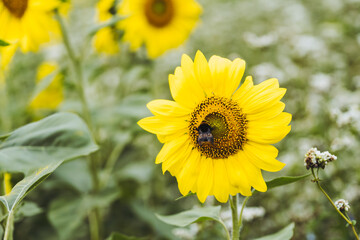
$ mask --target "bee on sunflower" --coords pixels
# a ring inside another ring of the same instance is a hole
[[[175,73],[169,76],[170,90],[174,101],[166,100],[152,100],[147,106],[154,116],[142,119],[137,123],[145,130],[157,135],[160,142],[164,144],[156,159],[157,164],[162,164],[163,174],[167,171],[177,178],[179,190],[184,196],[191,192],[196,193],[200,202],[204,202],[209,195],[214,195],[219,202],[227,202],[230,196],[239,193],[245,196],[251,196],[251,187],[265,193],[267,187],[262,175],[261,170],[273,172],[281,170],[285,164],[277,160],[278,150],[272,145],[283,139],[290,131],[291,114],[284,112],[285,104],[280,101],[286,92],[285,88],[279,88],[278,80],[273,78],[254,86],[251,76],[246,77],[244,82],[240,85],[245,68],[245,61],[238,58],[233,61],[217,56],[213,56],[207,61],[203,54],[198,50],[193,63],[190,57],[184,54],[181,61],[181,66],[176,68]]]

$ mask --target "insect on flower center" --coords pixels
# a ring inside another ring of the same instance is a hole
[[[189,126],[189,134],[195,147],[199,152],[207,157],[215,159],[223,159],[235,154],[240,150],[242,150],[243,145],[246,141],[246,136],[247,122],[245,114],[243,114],[241,109],[236,102],[226,98],[213,96],[206,99],[198,105],[192,113]]]
[[[165,26],[169,24],[171,21],[173,17],[174,13],[173,0],[147,0],[145,4],[145,15],[149,23],[155,27],[160,28]]]
[[[21,18],[22,18],[28,6],[28,0],[2,0],[3,3],[5,7],[9,10],[12,15],[20,19]]]

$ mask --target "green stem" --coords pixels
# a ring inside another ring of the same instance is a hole
[[[74,72],[76,81],[76,87],[80,100],[82,104],[82,113],[83,117],[89,128],[94,138],[95,134],[88,105],[86,99],[85,92],[83,87],[84,81],[83,73],[80,59],[76,56],[69,39],[65,25],[62,19],[57,10],[55,12],[55,17],[58,22],[59,23],[63,41],[73,67]],[[99,209],[95,206],[90,212],[88,216],[89,220],[91,239],[94,240],[100,240],[100,218]],[[93,182],[93,187],[95,194],[99,189],[99,177],[97,171],[98,169],[97,158],[93,155],[90,156],[89,167]]]
[[[235,196],[231,196],[230,200],[230,204],[232,215],[233,230],[232,231],[232,240],[239,240],[240,236],[239,222],[238,215],[238,207],[237,209],[238,202],[237,195],[233,195]]]
[[[229,232],[225,224],[221,219],[220,221],[219,221],[221,225],[222,225],[225,230],[226,234],[226,239],[229,240],[231,239]]]
[[[71,62],[73,66],[75,75],[76,83],[76,85],[79,97],[82,104],[82,114],[91,131],[93,132],[92,125],[91,116],[90,118],[90,113],[86,99],[84,90],[83,85],[84,81],[81,63],[80,59],[76,57],[76,56],[73,49],[72,49],[65,25],[61,17],[58,12],[57,10],[55,13],[55,17],[59,23],[61,31],[63,41]]]
[[[330,197],[321,186],[319,182],[319,178],[318,177],[315,173],[312,167],[311,172],[312,170],[312,175],[314,176],[314,180],[312,181],[315,181],[318,187],[321,191],[326,197],[331,204],[342,218],[351,226],[352,226],[353,230],[357,240],[359,240],[359,238],[354,228],[353,222],[349,220],[336,206]]]
[[[6,225],[5,229],[4,236],[3,240],[13,240],[13,236],[14,222],[14,217],[12,212],[9,212],[9,215],[7,216]]]
[[[251,196],[247,196],[244,200],[242,204],[241,213],[240,211],[239,220],[239,234],[241,231],[243,226],[242,221],[243,212],[245,208],[247,202],[250,197]]]
[[[355,236],[357,240],[359,240],[359,237],[355,229],[354,224],[351,224],[352,229]],[[350,219],[350,218],[347,214],[346,212],[345,214],[348,219]]]

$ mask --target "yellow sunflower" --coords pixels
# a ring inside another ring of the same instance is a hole
[[[123,0],[121,3],[118,11],[120,15],[127,16],[124,20],[119,21],[118,26],[125,31],[123,40],[131,42],[130,46],[132,50],[136,50],[143,44],[145,44],[148,52],[149,57],[154,58],[162,54],[169,49],[175,48],[182,44],[188,37],[198,20],[202,10],[199,4],[193,0]]]
[[[113,27],[104,27],[97,32],[94,37],[94,43],[93,41],[94,46],[97,51],[97,52],[101,52],[109,54],[115,54],[119,52],[119,48],[118,44],[116,40],[116,34]],[[97,5],[98,17],[98,21],[99,23],[107,21],[111,19],[116,13],[116,1],[114,0],[100,0]]]
[[[60,2],[59,0],[0,0],[0,38],[12,44],[1,49],[1,66],[4,67],[9,63],[17,47],[19,46],[23,52],[33,51],[37,51],[40,44],[50,41],[50,32],[58,32],[58,26],[55,20],[52,18],[53,10],[59,6]]]
[[[202,53],[198,51],[193,62],[187,55],[183,55],[181,62],[181,67],[177,67],[174,75],[169,75],[169,83],[172,96],[175,101],[163,100],[153,100],[147,106],[155,116],[145,118],[137,122],[142,128],[157,135],[159,141],[164,144],[156,159],[157,164],[162,163],[163,174],[168,171],[177,178],[180,192],[185,196],[190,191],[197,194],[200,201],[204,202],[207,196],[212,195],[220,202],[227,202],[229,194],[234,195],[239,193],[245,196],[251,195],[251,187],[263,192],[268,189],[260,171],[264,170],[273,172],[281,170],[285,164],[276,160],[278,150],[272,145],[285,137],[290,131],[291,114],[283,112],[285,104],[280,101],[287,89],[279,88],[278,79],[269,79],[257,85],[253,84],[252,77],[248,76],[238,89],[245,69],[245,62],[238,58],[233,61],[213,55],[208,62]]]
[[[48,77],[51,78],[43,90],[36,95],[31,101],[29,106],[32,111],[52,110],[56,110],[63,100],[63,87],[62,83],[63,77],[61,73],[55,73],[58,69],[57,63],[48,62],[44,62],[46,63],[41,64],[38,69],[36,81],[38,85]],[[49,75],[53,74],[53,76]]]
[[[11,180],[11,174],[7,173],[4,173],[4,183],[5,195],[8,195],[11,191],[12,187]]]

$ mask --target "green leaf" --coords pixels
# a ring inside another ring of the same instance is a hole
[[[0,47],[3,47],[11,45],[9,43],[5,41],[0,39]]]
[[[42,213],[43,210],[35,203],[33,202],[25,201],[20,205],[15,213],[15,222],[18,221],[19,221],[26,217],[29,217]]]
[[[8,239],[12,239],[12,235],[15,210],[25,196],[45,179],[61,165],[64,161],[86,155],[94,151],[98,148],[94,142],[90,133],[86,125],[77,115],[68,113],[58,113],[37,122],[29,124],[18,129],[11,133],[0,145],[0,170],[8,172],[21,172],[25,173],[25,178],[18,182],[8,195],[0,196],[0,201],[5,207],[8,213],[5,234]]]
[[[108,240],[144,240],[148,238],[140,238],[132,236],[127,236],[123,234],[115,232],[114,232],[107,238],[105,239]]]
[[[209,219],[211,219],[219,222],[222,223],[222,221],[220,218],[220,212],[221,206],[213,206],[211,207],[197,208],[172,215],[164,216],[156,214],[157,218],[166,223],[172,225],[180,227],[184,227],[193,223]]]
[[[158,219],[152,211],[148,208],[147,207],[135,202],[131,204],[132,209],[137,215],[137,216],[145,222],[149,224],[155,231],[158,234],[164,238],[173,240],[178,239],[177,237],[173,235],[172,231],[173,227],[166,224]]]
[[[57,199],[52,202],[50,206],[50,210],[48,212],[48,217],[51,223],[57,231],[60,239],[73,239],[77,231],[82,225],[84,220],[88,215],[90,211],[96,207],[102,209],[108,207],[118,196],[118,192],[114,191],[109,191],[105,192],[101,192],[97,195],[70,196],[66,196]]]
[[[276,178],[266,182],[268,189],[268,190],[274,188],[285,185],[293,183],[303,179],[311,175],[312,174],[304,174],[306,175],[298,176],[288,176]]]
[[[292,238],[293,234],[293,232],[295,224],[293,223],[290,224],[281,230],[276,233],[259,238],[253,239],[256,240],[289,240]]]
[[[46,167],[59,166],[56,164],[67,160],[86,155],[97,150],[98,148],[93,139],[86,125],[81,118],[74,114],[68,113],[58,113],[36,122],[24,126],[12,132],[0,145],[0,170],[8,172],[22,172],[26,175],[36,170]]]

